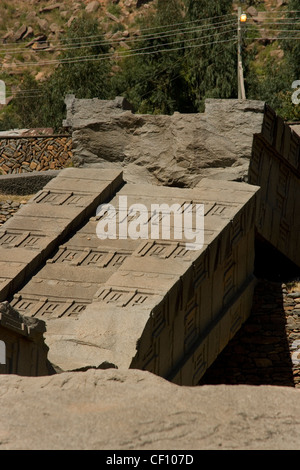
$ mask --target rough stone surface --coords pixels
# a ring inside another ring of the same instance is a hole
[[[161,214],[152,212],[152,204],[177,204],[180,208],[185,204],[194,212],[196,202],[205,204],[204,241],[194,239],[195,249],[190,250],[185,243],[189,237],[178,220],[172,220],[171,225],[178,230],[175,238],[173,228],[167,240],[161,233],[152,239],[148,230],[144,237],[100,239],[97,235],[98,225],[103,222],[101,213],[86,219],[80,228],[49,257],[46,264],[14,294],[12,305],[23,314],[43,319],[48,324],[44,339],[49,348],[49,360],[59,370],[67,371],[112,364],[116,366],[148,370],[180,384],[197,384],[204,372],[246,319],[250,312],[254,285],[253,273],[254,263],[254,215],[259,189],[244,183],[218,182],[203,179],[197,188],[188,189],[136,184],[125,184],[116,192],[112,190],[110,202],[120,215],[118,207],[121,197],[128,199],[128,211],[132,203],[143,204],[152,225],[158,227]],[[95,192],[100,190],[99,180],[103,173],[114,176],[111,171],[88,169],[65,169],[41,191],[34,206],[26,205],[27,215],[32,211],[41,217],[45,212],[45,205],[57,216],[66,217],[74,204],[66,205],[72,191],[76,192],[70,201],[79,203],[75,197],[88,189]],[[14,245],[28,243],[18,238],[16,233],[7,231],[0,240],[8,253]],[[131,224],[131,214],[126,211],[126,223]],[[195,220],[187,223],[195,229]],[[6,270],[5,278],[12,274]],[[206,292],[215,292],[212,296]]]
[[[86,8],[86,12],[90,14],[93,13],[94,13],[98,10],[100,5],[98,1],[96,0],[93,1],[87,4]]]
[[[299,209],[300,187],[300,167],[299,163],[300,147],[300,137],[299,126],[290,125],[275,113],[273,109],[266,105],[261,133],[254,135],[252,153],[249,168],[248,182],[261,187],[261,204],[257,205],[256,223],[257,233],[294,263],[300,267]]]
[[[161,115],[139,115],[131,112],[129,103],[125,107],[123,99],[119,97],[112,101],[92,100],[78,100],[71,95],[66,98],[67,110],[67,119],[63,124],[73,130],[74,165],[82,166],[123,168],[125,182],[145,182],[170,186],[194,187],[203,177],[218,177],[222,173],[222,179],[242,181],[246,179],[254,132],[260,132],[263,118],[263,103],[259,101],[217,100],[206,100],[205,114],[185,114],[175,113],[171,116]]]
[[[196,449],[215,450],[298,450],[300,445],[300,391],[290,388],[266,386],[224,386],[180,387],[144,371],[133,370],[129,371],[108,369],[104,371],[95,370],[60,374],[49,377],[25,378],[14,376],[0,376],[0,450],[23,449],[36,450],[40,449],[143,450],[147,449],[168,450],[192,450]]]

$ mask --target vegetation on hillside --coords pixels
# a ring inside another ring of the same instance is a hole
[[[58,131],[65,116],[64,98],[66,94],[74,94],[79,98],[94,98],[108,99],[120,95],[125,96],[139,113],[172,114],[175,110],[183,113],[204,111],[204,99],[209,98],[237,98],[237,15],[231,0],[157,0],[155,9],[140,20],[141,35],[130,38],[125,42],[118,40],[111,49],[114,39],[109,42],[97,17],[82,11],[65,32],[59,49],[56,53],[51,72],[44,80],[37,80],[29,69],[18,77],[18,93],[8,106],[4,107],[0,114],[0,130],[27,127],[53,127]],[[300,20],[300,0],[290,0],[287,7],[283,7],[282,14],[267,16],[263,23],[264,37],[260,40],[261,28],[252,21],[242,28],[243,63],[247,98],[266,101],[284,118],[290,120],[300,120],[300,106],[292,103],[292,82],[300,79],[300,37],[298,32]],[[112,34],[119,33],[125,28],[116,21]],[[262,1],[246,2],[260,9],[265,5]],[[111,5],[110,14],[119,15],[118,5]],[[12,78],[3,72],[0,78],[4,80]],[[46,67],[52,62],[45,60],[42,64]]]

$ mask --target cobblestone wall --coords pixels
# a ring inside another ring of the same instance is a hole
[[[64,168],[71,162],[72,154],[72,137],[65,135],[55,135],[51,136],[35,136],[31,137],[17,136],[0,137],[0,174],[6,175],[27,172],[52,170]]]

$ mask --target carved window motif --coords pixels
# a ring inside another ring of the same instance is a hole
[[[69,197],[67,201],[66,200],[67,205],[71,205],[82,206],[84,205],[84,197],[79,195],[74,195],[70,197]]]
[[[288,240],[290,231],[289,229],[289,225],[283,220],[280,221],[279,234],[279,242],[280,242],[285,245],[287,245],[286,244]]]
[[[156,370],[157,354],[156,354],[154,345],[152,344],[145,354],[143,356],[142,360],[143,364],[142,367],[144,370],[148,370],[150,372],[155,373]]]
[[[232,254],[231,253],[225,264],[224,277],[224,296],[223,301],[225,306],[231,296],[235,286],[235,277],[234,279],[235,271],[235,264],[233,260]]]
[[[39,248],[39,243],[42,237],[34,235],[29,235],[22,243],[20,246],[22,246],[25,248],[35,248],[35,249]]]
[[[38,313],[43,316],[46,315],[55,316],[56,313],[60,306],[60,303],[56,302],[53,302],[49,301],[51,302],[46,302],[39,311]]]
[[[233,245],[234,245],[242,238],[243,234],[243,218],[242,216],[238,216],[240,217],[236,217],[232,222],[231,227],[232,230],[231,235],[232,233],[231,240]]]
[[[65,194],[49,191],[42,191],[33,199],[35,203],[46,203],[50,204],[59,205],[63,204],[70,196],[70,192],[69,194]]]
[[[166,246],[156,244],[151,248],[153,249],[149,250],[149,254],[150,256],[159,257],[163,257],[166,247]]]
[[[197,338],[197,333],[198,335],[196,323],[197,305],[194,304],[192,307],[185,316],[184,321],[184,343],[186,352],[190,348]]]
[[[86,304],[76,303],[76,302],[70,307],[69,308],[66,313],[67,316],[77,316],[81,313],[86,309]]]
[[[115,303],[119,301],[124,295],[124,292],[121,292],[111,291],[106,297],[105,299],[107,303]]]
[[[147,300],[148,299],[148,295],[139,293],[137,293],[133,298],[131,302],[130,303],[134,306],[136,305],[140,305],[144,304]]]
[[[116,253],[113,257],[110,263],[108,263],[112,265],[113,266],[117,266],[117,267],[121,266],[126,259],[129,255],[129,253],[124,254],[122,253]]]
[[[288,193],[289,181],[289,173],[288,169],[287,169],[282,166],[281,167],[279,172],[278,183],[278,184],[276,188],[276,207],[280,212],[284,212],[285,203],[286,199],[286,194]]]
[[[208,263],[208,257],[206,253],[203,253],[200,258],[194,264],[195,281],[194,279],[195,287],[195,289],[197,289],[203,281],[207,279],[208,275],[208,268],[209,270]]]
[[[18,240],[19,236],[19,234],[9,233],[10,232],[6,232],[2,235],[0,235],[0,245],[4,246],[5,245],[12,245],[12,247],[17,240]]]
[[[94,266],[103,267],[111,266],[115,267],[121,266],[127,257],[131,253],[109,252],[105,251],[91,250],[86,256],[79,264],[83,266]]]
[[[230,333],[231,337],[233,337],[240,327],[242,323],[242,320],[240,311],[240,307],[239,307],[231,313],[231,320]]]
[[[300,144],[300,139],[293,131],[290,143],[289,156],[289,160],[292,164],[294,166],[297,168],[299,163],[300,151],[300,147],[299,142]]]
[[[228,210],[228,205],[224,204],[216,203],[208,213],[210,215],[226,216],[226,214]],[[232,207],[233,206],[229,206],[231,210]]]
[[[137,250],[137,256],[150,256],[162,259],[171,258],[169,259],[176,258],[187,258],[189,254],[189,250],[186,249],[184,243],[179,243],[158,242],[154,241],[152,242],[146,242],[142,247]]]
[[[67,248],[63,247],[65,248],[60,248],[59,252],[56,255],[51,262],[65,263],[69,263],[74,262],[74,259],[79,256],[80,252],[77,250],[73,250],[69,248]]]
[[[101,261],[102,261],[106,253],[102,252],[99,252],[91,251],[86,257],[80,264],[84,266],[88,266],[92,265],[92,266],[96,265]]]
[[[47,190],[49,191],[43,190],[32,200],[36,203],[44,203],[56,205],[78,205],[82,206],[85,205],[85,197],[80,194],[75,194],[72,192],[67,193],[63,193]]]
[[[43,302],[40,302],[36,309],[35,315],[44,317],[55,318],[60,318],[64,316],[77,316],[84,311],[87,305],[86,303],[82,303],[73,301],[68,301],[62,302],[64,301],[48,300],[48,299]]]
[[[21,233],[13,231],[5,231],[0,237],[0,245],[8,248],[11,247],[20,247],[32,249],[40,249],[40,242],[43,238],[43,236],[30,233],[31,232],[25,232]]]
[[[158,337],[163,329],[164,329],[166,322],[163,306],[153,313],[153,335],[154,337]]]
[[[198,382],[204,373],[207,368],[207,358],[206,345],[204,344],[201,348],[201,349],[197,354],[194,361],[194,369],[193,380],[194,384]]]
[[[29,313],[29,312],[33,307],[35,304],[35,302],[30,300],[22,299],[21,299],[14,304],[12,304],[14,308],[22,313],[24,312]]]
[[[278,193],[277,192],[276,199],[276,207],[281,213],[283,210],[285,201],[285,197],[282,194]]]
[[[96,301],[102,300],[108,303],[112,303],[116,304],[120,307],[126,307],[130,306],[133,307],[141,305],[146,305],[148,300],[152,296],[149,293],[135,290],[124,290],[116,288],[104,288],[97,292],[94,297]]]
[[[278,179],[277,192],[280,194],[284,196],[287,194],[289,178],[289,170],[286,168],[282,166],[281,165]]]
[[[260,173],[261,157],[261,146],[260,141],[257,141],[257,139],[254,139],[252,153],[250,163],[251,172],[254,173],[257,178],[258,178],[261,172]]]

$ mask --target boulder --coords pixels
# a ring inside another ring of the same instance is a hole
[[[96,0],[93,1],[87,4],[86,9],[85,7],[86,12],[91,14],[96,12],[99,8],[99,6],[100,6],[98,1]]]
[[[250,6],[247,10],[247,12],[250,16],[255,17],[258,15],[258,12],[256,8],[252,6]]]
[[[46,377],[23,377],[8,375],[0,375],[0,437],[0,450],[7,450],[152,450],[216,450],[298,450],[300,445],[300,391],[289,387],[233,385],[207,385],[196,387],[181,387],[170,383],[146,371],[113,369],[101,370],[91,369],[85,372],[62,373]]]
[[[26,33],[27,31],[27,26],[23,24],[14,34],[14,41],[16,41],[16,42],[22,39]]]
[[[121,98],[109,101],[95,99],[91,100],[78,100],[73,95],[67,99],[67,118],[64,124],[73,130],[74,164],[78,166],[95,166],[101,168],[115,166],[123,169],[125,180],[129,182],[145,182],[172,186],[193,187],[203,178],[222,173],[222,178],[237,181],[246,181],[248,165],[251,154],[253,134],[261,131],[264,103],[259,101],[219,100],[212,99],[206,100],[205,113],[193,114],[154,115],[134,114],[127,103],[125,109]]]
[[[41,18],[37,18],[37,23],[39,26],[42,32],[43,31],[47,31],[48,29],[48,21],[45,19]]]

